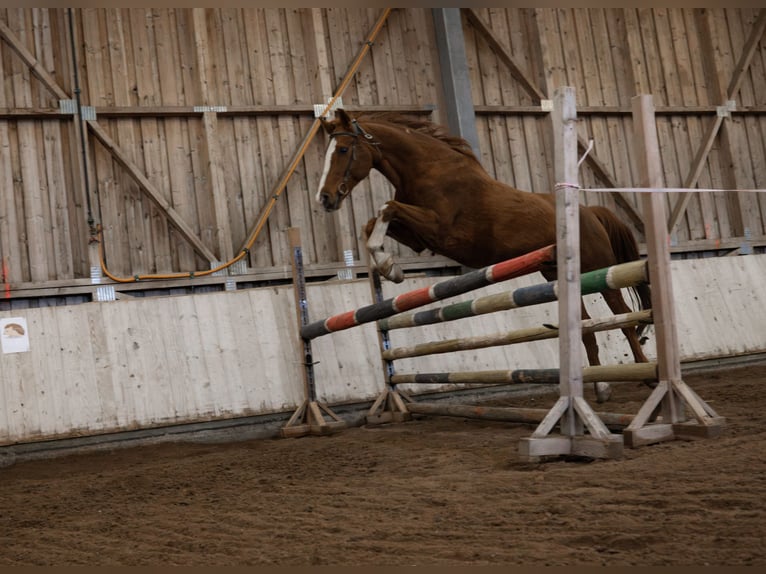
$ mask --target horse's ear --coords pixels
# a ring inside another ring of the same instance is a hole
[[[333,132],[334,128],[332,123],[323,117],[319,117],[321,125],[327,134],[331,134]]]
[[[339,108],[335,110],[335,114],[336,118],[340,121],[341,125],[348,127],[351,125],[351,118],[343,108]]]

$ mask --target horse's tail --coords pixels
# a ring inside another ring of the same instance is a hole
[[[624,223],[608,208],[601,206],[588,207],[606,230],[614,253],[619,263],[635,261],[640,259],[638,244],[630,228]],[[636,294],[641,309],[651,309],[651,291],[648,283],[641,283],[630,289]],[[640,337],[646,325],[641,324],[637,326],[637,333]]]

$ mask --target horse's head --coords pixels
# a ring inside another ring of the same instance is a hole
[[[345,198],[359,182],[365,179],[373,167],[379,152],[376,147],[379,143],[342,109],[337,109],[335,119],[328,121],[322,118],[321,122],[330,139],[325,158],[324,169],[320,181],[316,199],[328,212],[337,210]]]

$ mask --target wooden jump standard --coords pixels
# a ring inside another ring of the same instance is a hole
[[[380,302],[333,316],[327,319],[309,323],[308,308],[299,229],[290,227],[288,234],[293,255],[292,260],[294,293],[303,355],[305,400],[281,430],[282,437],[294,437],[309,434],[325,434],[345,428],[345,424],[325,403],[317,402],[311,346],[311,340],[324,335],[388,317],[397,313],[468,292],[497,282],[504,281],[540,270],[543,266],[551,264],[555,258],[555,246],[551,245],[513,259],[502,262],[443,281],[426,288],[414,290]],[[324,414],[330,417],[330,421],[325,421]]]
[[[630,447],[689,436],[715,436],[720,434],[724,421],[682,381],[674,314],[664,198],[658,193],[642,193],[647,244],[649,271],[652,287],[652,305],[657,345],[659,383],[621,436],[612,434],[584,399],[582,392],[583,376],[581,344],[581,313],[579,271],[579,198],[576,121],[574,87],[556,88],[552,115],[555,150],[557,227],[557,259],[560,284],[559,313],[560,397],[530,436],[519,441],[519,454],[523,460],[538,461],[549,456],[574,455],[598,458],[616,458],[622,455],[623,437]],[[659,150],[651,96],[638,96],[633,99],[634,124],[642,186],[660,192],[662,184]],[[684,406],[692,412],[696,421],[687,421]],[[550,434],[557,424],[560,431],[558,435]],[[662,423],[655,417],[660,412]]]
[[[555,369],[453,373],[431,373],[412,375],[395,374],[392,362],[397,359],[519,343],[559,337],[559,329],[554,326],[543,326],[490,335],[423,343],[409,347],[391,348],[388,338],[388,330],[444,322],[497,311],[555,301],[558,297],[558,281],[552,281],[429,310],[412,313],[404,313],[377,321],[381,338],[381,357],[385,366],[386,387],[367,415],[368,423],[375,423],[406,420],[410,418],[412,398],[395,386],[399,384],[511,384],[528,383],[555,384],[559,379],[559,371]],[[582,293],[596,293],[608,288],[631,287],[648,280],[646,261],[635,261],[581,274]],[[589,370],[588,381],[656,381],[657,373],[655,364],[637,366],[628,364],[607,367],[601,366]],[[609,317],[590,319],[582,322],[582,332],[595,332],[618,328],[634,327],[642,323],[652,323],[651,309]],[[378,300],[382,299],[377,283],[372,291]],[[376,279],[377,275],[372,271],[369,277]]]

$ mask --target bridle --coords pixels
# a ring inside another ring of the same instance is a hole
[[[374,137],[363,129],[358,123],[356,119],[352,119],[351,124],[354,131],[336,131],[329,135],[330,139],[340,136],[349,136],[353,138],[349,160],[344,173],[342,181],[338,184],[337,191],[342,200],[351,192],[347,184],[349,179],[352,166],[356,158],[356,152],[359,136],[363,136],[368,144],[372,146],[379,146],[380,142],[374,141]]]

